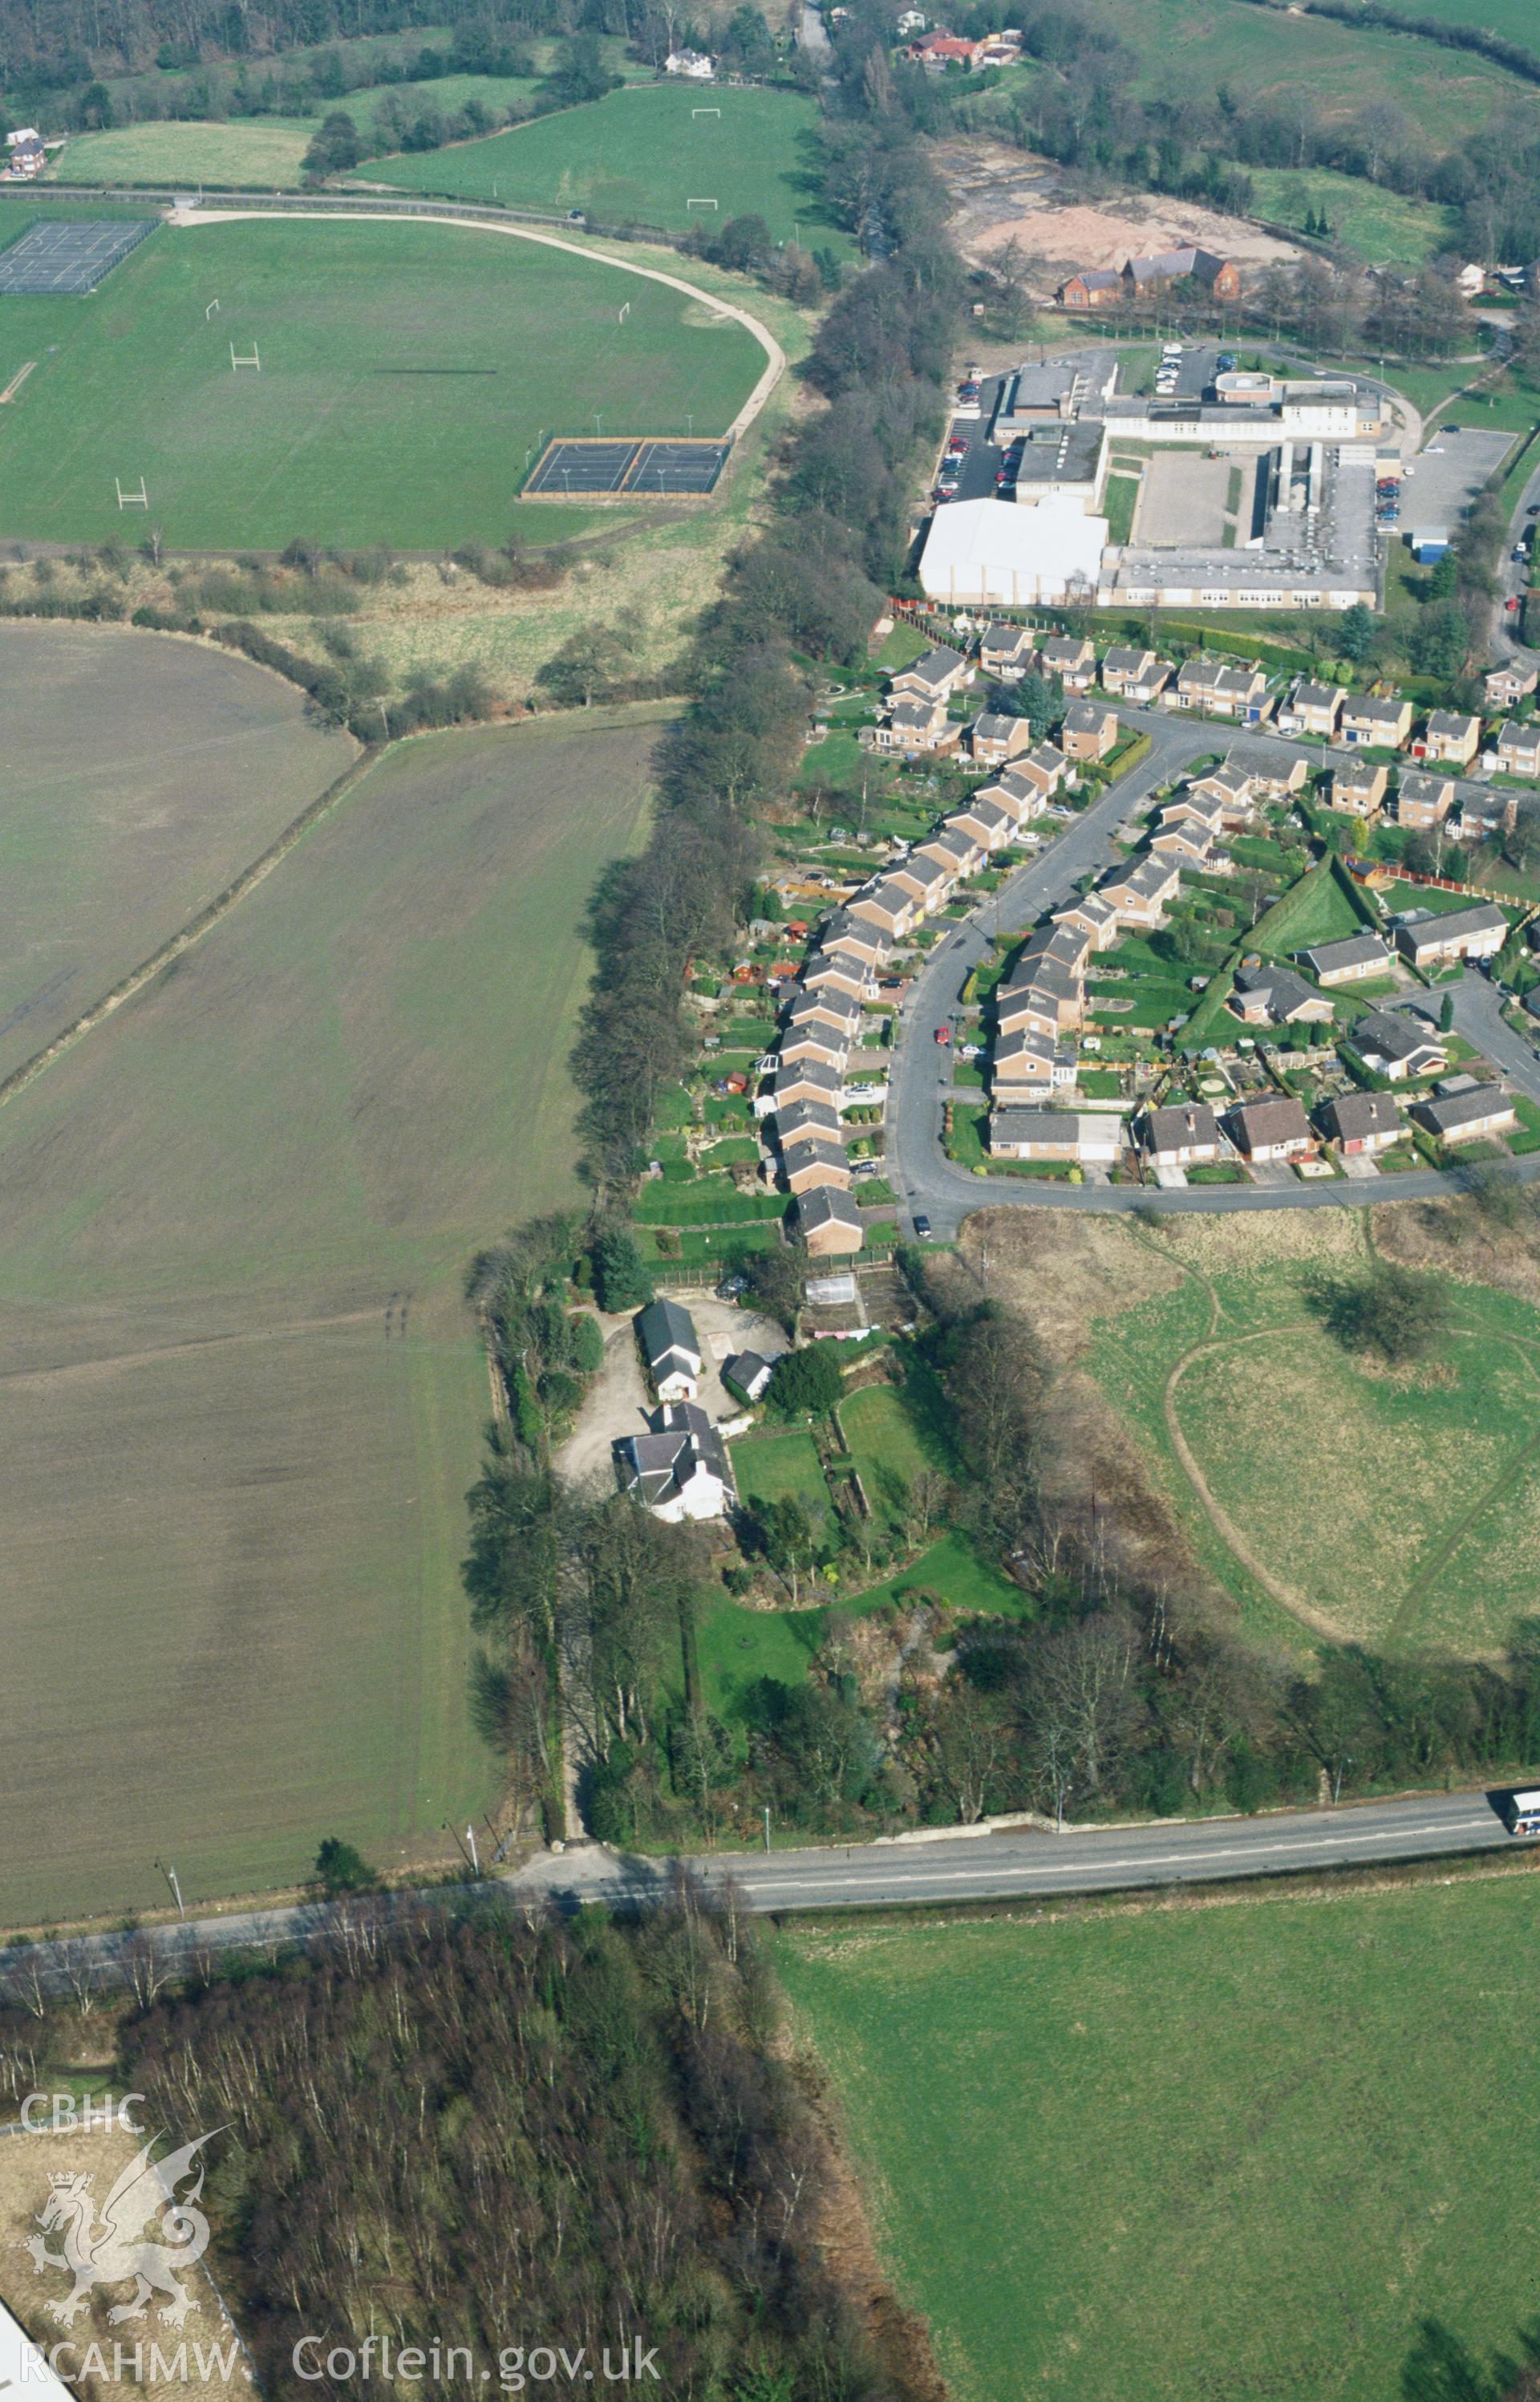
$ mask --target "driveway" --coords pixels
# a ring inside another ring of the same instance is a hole
[[[605,1358],[568,1441],[557,1456],[556,1466],[566,1479],[580,1485],[612,1482],[612,1445],[617,1439],[642,1430],[652,1403],[641,1367],[632,1316],[606,1317],[594,1313],[606,1335]],[[714,1420],[735,1416],[743,1406],[722,1386],[720,1371],[723,1360],[749,1348],[776,1358],[790,1347],[785,1332],[773,1321],[711,1296],[684,1295],[683,1300],[700,1334],[703,1360],[699,1402]]]

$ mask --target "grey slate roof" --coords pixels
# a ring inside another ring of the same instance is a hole
[[[683,1364],[701,1362],[702,1353],[698,1334],[690,1313],[676,1302],[661,1296],[641,1309],[635,1321],[645,1357],[654,1371],[677,1355]]]

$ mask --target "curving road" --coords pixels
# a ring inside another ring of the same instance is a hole
[[[1151,1207],[1181,1214],[1364,1207],[1369,1200],[1415,1201],[1457,1193],[1466,1181],[1466,1171],[1410,1171],[1371,1184],[1351,1181],[1270,1187],[1219,1185],[1171,1190],[1151,1186],[1072,1185],[1019,1179],[974,1177],[950,1162],[942,1145],[942,1111],[951,1092],[952,1050],[935,1042],[938,1028],[955,1018],[968,976],[990,953],[995,933],[1022,933],[1070,898],[1080,880],[1114,861],[1113,831],[1195,760],[1221,749],[1244,761],[1300,757],[1319,766],[1323,748],[1159,712],[1128,708],[1119,714],[1152,739],[1148,757],[1075,820],[1043,854],[1018,870],[931,953],[906,992],[899,1014],[887,1125],[887,1180],[901,1196],[905,1219],[925,1213],[937,1238],[950,1239],[967,1216],[987,1207],[1066,1209],[1114,1214]],[[1540,1102],[1540,1063],[1532,1046],[1502,1023],[1498,993],[1482,976],[1468,974],[1455,991],[1455,1028],[1482,1049],[1529,1097]],[[1526,1180],[1540,1175],[1540,1153],[1514,1162],[1514,1174]]]

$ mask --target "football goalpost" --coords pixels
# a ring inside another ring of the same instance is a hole
[[[215,297],[208,305],[205,311],[205,321],[207,324],[213,314],[220,311],[220,300]]]
[[[618,312],[617,323],[624,324],[628,318],[632,304],[628,301],[622,305]]]
[[[722,111],[720,106],[696,106],[692,108],[692,118],[696,119],[709,117],[721,119]]]
[[[119,512],[128,507],[140,507],[147,510],[148,503],[144,478],[141,476],[137,490],[125,490],[119,478],[115,476],[115,485]]]
[[[230,342],[230,360],[232,371],[247,368],[260,372],[261,368],[258,346],[254,342],[250,355],[237,354],[235,344]]]
[[[687,198],[685,205],[688,211],[704,210],[717,211],[719,207],[718,200],[714,198]]]

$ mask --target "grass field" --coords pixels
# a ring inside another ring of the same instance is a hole
[[[541,429],[591,430],[594,410],[612,431],[722,433],[757,381],[764,353],[748,331],[658,283],[559,249],[452,227],[308,222],[214,224],[157,232],[89,299],[12,298],[0,307],[0,386],[30,359],[40,363],[0,428],[0,530],[10,535],[96,541],[142,530],[139,513],[119,514],[113,479],[146,480],[152,523],[179,546],[277,548],[297,534],[334,543],[425,548],[578,531],[559,507],[520,507],[515,497]],[[231,373],[230,347],[259,348],[262,372]]]
[[[0,1768],[0,1809],[18,1831],[0,1868],[0,1922],[76,1908],[123,1911],[157,1900],[155,1857],[173,1857],[190,1899],[300,1876],[324,1832],[343,1833],[383,1865],[438,1846],[442,1823],[486,1799],[491,1763],[467,1727],[463,1504],[489,1404],[484,1366],[459,1296],[467,1257],[517,1217],[575,1196],[573,1107],[564,1064],[585,966],[578,928],[597,872],[637,835],[654,727],[595,719],[433,737],[390,752],[220,928],[0,1112],[0,1187],[8,1232],[0,1278],[0,1436],[8,1460],[0,1524],[7,1562],[7,1740]]]
[[[1484,2380],[1402,2380],[1429,2318],[1478,2355],[1512,2352],[1534,2314],[1532,2262],[1501,2230],[1527,2221],[1540,2076],[1515,2030],[1531,1988],[1533,1884],[1493,1880],[1319,1899],[1258,1898],[1221,1907],[1115,1908],[1053,1922],[787,1928],[772,1943],[799,2039],[819,2051],[843,2106],[884,2258],[903,2299],[925,2314],[955,2401],[1171,2402],[1171,2397],[1265,2395],[1269,2402],[1374,2402],[1489,2392]]]
[[[300,183],[300,165],[319,120],[268,117],[219,122],[185,121],[125,126],[74,136],[49,173],[72,182],[122,182],[150,184],[199,182],[228,186],[249,183],[259,188],[295,188]]]
[[[1315,109],[1340,118],[1389,103],[1441,153],[1464,134],[1479,129],[1501,108],[1530,117],[1540,116],[1540,91],[1480,60],[1402,36],[1248,5],[1246,0],[1105,0],[1097,19],[1141,57],[1145,65],[1133,89],[1141,99],[1244,87],[1252,100],[1285,100],[1297,88],[1307,91]]]
[[[1349,1355],[1323,1331],[1308,1296],[1318,1265],[1307,1255],[1217,1270],[1189,1245],[1192,1269],[1181,1285],[1101,1323],[1090,1363],[1107,1396],[1127,1415],[1203,1559],[1248,1607],[1258,1564],[1301,1611],[1321,1615],[1344,1638],[1393,1649],[1445,1644],[1463,1652],[1495,1649],[1533,1606],[1533,1562],[1540,1535],[1540,1446],[1533,1415],[1540,1392],[1540,1315],[1519,1299],[1468,1283],[1450,1287],[1455,1334],[1427,1369],[1389,1374]],[[1195,1485],[1182,1443],[1208,1491]],[[1257,1631],[1272,1634],[1264,1603]]]
[[[777,242],[797,230],[808,249],[825,243],[847,253],[849,237],[821,219],[817,179],[817,105],[809,98],[766,90],[667,85],[617,90],[599,102],[444,150],[372,162],[361,174],[409,189],[554,209],[581,209],[604,221],[634,219],[673,230],[750,213],[762,215]],[[690,210],[691,200],[716,199],[717,211]],[[721,117],[693,115],[702,108],[721,108]]]
[[[7,941],[0,958],[0,1078],[33,1056],[211,900],[349,765],[357,749],[345,735],[312,730],[295,689],[228,654],[142,634],[104,634],[72,626],[15,623],[0,625],[0,748],[7,761],[5,810],[0,815],[0,880],[6,892]]]
[[[1298,170],[1246,167],[1254,187],[1253,212],[1259,217],[1302,231],[1306,217],[1325,208],[1335,242],[1351,249],[1370,263],[1395,262],[1416,264],[1456,246],[1458,222],[1456,211],[1387,191],[1362,179],[1316,169]]]

